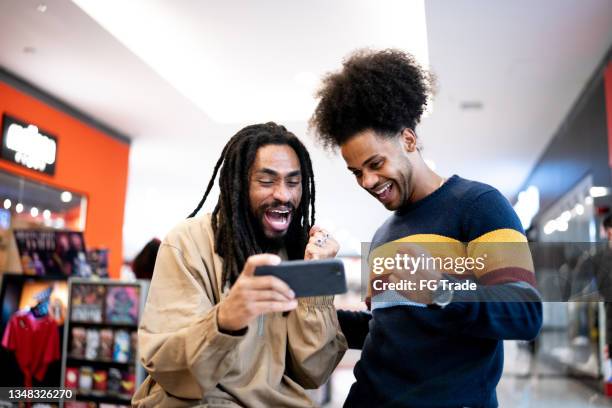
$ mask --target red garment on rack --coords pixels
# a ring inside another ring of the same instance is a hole
[[[29,312],[17,312],[11,318],[5,330],[1,345],[10,350],[14,351],[18,364],[24,375],[25,387],[31,387],[33,377],[39,381],[43,380],[49,364],[59,359],[60,355],[59,335],[57,323],[49,316],[37,318]]]

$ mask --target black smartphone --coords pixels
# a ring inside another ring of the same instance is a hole
[[[256,267],[254,274],[257,276],[270,275],[274,276],[286,282],[291,289],[295,292],[296,297],[319,296],[332,295],[344,293],[347,291],[346,281],[343,262],[337,259],[324,259],[326,260],[292,261],[286,261],[274,266],[269,265]]]

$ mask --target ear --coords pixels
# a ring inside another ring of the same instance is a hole
[[[401,144],[406,152],[417,152],[417,137],[413,130],[405,127],[399,136]]]

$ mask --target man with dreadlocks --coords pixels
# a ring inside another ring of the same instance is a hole
[[[294,293],[282,280],[269,276],[254,276],[255,266],[277,264],[282,259],[321,259],[335,256],[339,248],[335,240],[323,229],[314,225],[315,188],[310,158],[303,144],[281,125],[266,123],[246,127],[233,136],[224,148],[202,199],[189,218],[172,230],[161,244],[139,332],[140,358],[149,375],[133,398],[133,405],[139,407],[220,406],[281,407],[312,407],[313,403],[305,393],[304,388],[316,388],[327,380],[346,350],[346,341],[339,327],[332,296],[295,299]],[[218,172],[220,196],[212,214],[195,217],[212,189]]]

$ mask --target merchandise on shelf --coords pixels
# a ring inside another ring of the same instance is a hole
[[[108,361],[112,360],[113,354],[113,349],[114,335],[112,329],[102,329],[100,332],[100,346],[99,357],[101,360]]]
[[[71,320],[81,322],[90,322],[101,323],[103,320],[103,310],[104,304],[105,286],[89,284],[77,284],[72,286],[72,303]]]
[[[115,333],[115,338],[113,356],[113,360],[118,362],[125,363],[129,362],[130,353],[130,349],[131,337],[128,331],[124,330],[117,330]]]
[[[101,369],[95,371],[93,375],[93,389],[94,394],[103,395],[107,392],[107,387],[108,371]]]
[[[100,343],[100,334],[99,330],[95,329],[88,329],[86,334],[87,339],[85,351],[85,358],[88,360],[96,360],[98,357],[98,351]]]
[[[129,324],[133,325],[137,324],[138,318],[138,313],[139,295],[137,287],[127,286],[108,287],[106,298],[106,323]]]
[[[92,367],[88,366],[82,366],[80,370],[79,381],[79,390],[83,393],[87,394],[91,391],[93,383],[93,371]]]
[[[67,388],[74,389],[78,388],[79,384],[79,368],[73,367],[68,367],[66,370],[66,376],[65,387]]]
[[[85,354],[86,334],[86,330],[81,327],[72,327],[72,339],[70,355],[75,358],[83,358]]]

